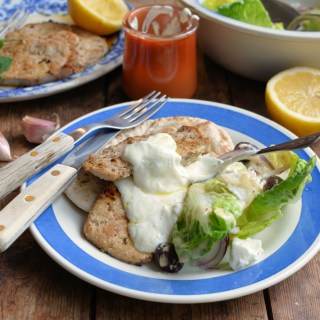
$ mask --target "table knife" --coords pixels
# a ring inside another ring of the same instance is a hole
[[[72,136],[62,133],[46,140],[45,142],[6,165],[0,169],[0,199],[22,185],[26,181],[38,172],[61,157],[63,155],[72,149],[75,141]]]
[[[71,151],[62,162],[52,166],[45,173],[24,189],[0,212],[0,252],[5,251],[33,222],[40,214],[44,212],[55,199],[60,196],[76,177],[78,172],[82,167],[83,162],[87,159],[88,154],[95,153],[104,148],[107,142],[117,135],[119,130],[96,135],[90,138]]]

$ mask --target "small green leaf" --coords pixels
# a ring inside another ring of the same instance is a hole
[[[0,73],[1,73],[7,70],[10,66],[12,62],[12,59],[7,57],[1,56],[0,57]]]
[[[0,39],[0,48],[2,48],[4,43],[4,40]]]

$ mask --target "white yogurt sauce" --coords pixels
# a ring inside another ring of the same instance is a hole
[[[143,252],[154,252],[157,245],[163,242],[171,240],[174,225],[178,218],[182,210],[183,201],[187,191],[187,189],[183,188],[177,191],[168,193],[148,193],[143,191],[136,185],[131,177],[116,182],[116,186],[120,192],[127,216],[129,220],[128,227],[130,236],[133,241],[136,248]]]
[[[147,140],[135,143],[126,147],[121,157],[133,165],[133,178],[127,178],[115,182],[118,189],[121,194],[122,200],[129,222],[129,232],[136,248],[141,251],[146,252],[153,252],[160,242],[170,241],[174,224],[177,220],[182,210],[182,206],[189,184],[195,181],[208,177],[212,168],[222,161],[212,157],[203,157],[188,167],[181,166],[181,157],[176,151],[176,144],[174,140],[170,135],[163,133],[159,133],[148,138]]]
[[[166,134],[157,134],[150,137],[147,140],[132,144],[126,147],[121,157],[132,164],[134,169],[133,174],[134,183],[143,190],[149,193],[155,193],[172,192],[186,186],[188,182],[188,174],[186,168],[180,165],[181,160],[181,156],[176,153],[176,143],[170,135]]]
[[[261,179],[257,176],[256,172],[252,170],[247,168],[243,163],[239,162],[235,162],[227,167],[224,171],[219,174],[218,179],[225,183],[227,187],[232,193],[236,195],[239,200],[243,203],[244,208],[251,203],[254,197],[262,191],[263,187],[263,183]]]

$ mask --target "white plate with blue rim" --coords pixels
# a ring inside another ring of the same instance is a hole
[[[87,68],[80,73],[74,74],[65,79],[60,80],[41,85],[29,87],[14,87],[0,86],[0,103],[26,100],[38,98],[47,96],[68,90],[89,82],[110,72],[122,64],[123,56],[124,31],[122,30],[112,37],[112,46],[109,52],[97,63]],[[30,14],[25,24],[51,20],[64,23],[72,23],[70,16],[68,15],[67,0],[61,0],[0,0],[0,25],[11,17],[16,10],[22,6],[27,8]]]
[[[171,303],[199,303],[226,300],[254,293],[280,282],[300,269],[320,250],[320,208],[314,205],[318,199],[318,185],[320,180],[319,161],[312,174],[312,182],[306,185],[301,201],[283,209],[283,217],[255,237],[263,241],[264,255],[259,262],[241,271],[223,270],[202,270],[196,267],[185,265],[179,273],[169,274],[160,272],[152,262],[141,267],[127,264],[117,260],[99,250],[85,239],[83,229],[87,214],[73,206],[65,196],[60,197],[31,225],[31,231],[36,240],[47,253],[59,264],[73,274],[87,282],[106,290],[119,294],[143,300]],[[210,120],[223,127],[229,132],[234,142],[247,141],[262,147],[286,141],[295,137],[292,133],[273,122],[259,115],[234,107],[217,103],[197,100],[172,99],[153,117],[192,116]],[[86,123],[97,122],[110,116],[129,104],[125,103],[96,111],[74,121],[61,129],[67,133]],[[307,160],[315,154],[309,149],[297,151],[300,157]],[[36,178],[44,172],[38,174]]]

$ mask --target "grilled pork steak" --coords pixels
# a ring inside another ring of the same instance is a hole
[[[95,63],[103,57],[108,51],[108,45],[105,39],[101,37],[85,31],[75,26],[53,22],[42,22],[44,23],[29,24],[20,29],[7,34],[3,46],[0,50],[0,55],[12,58],[13,61],[9,69],[1,74],[2,79],[0,83],[4,85],[21,86],[33,86],[65,78],[74,73],[80,72],[85,68]]]

